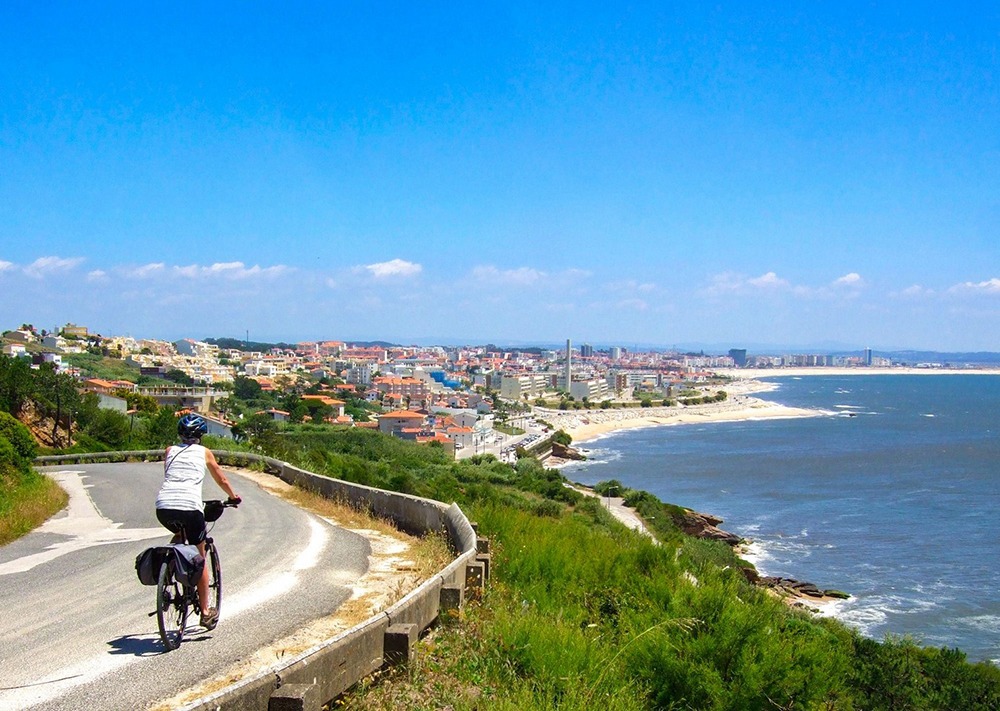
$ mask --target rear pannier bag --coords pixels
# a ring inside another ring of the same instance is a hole
[[[181,583],[185,585],[195,585],[202,574],[204,563],[204,558],[199,552],[197,546],[186,544],[175,544],[167,546],[152,547],[145,550],[136,557],[135,564],[136,572],[140,582],[144,585],[156,585],[162,563],[172,557],[174,561],[174,577]]]

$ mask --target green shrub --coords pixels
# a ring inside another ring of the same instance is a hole
[[[6,440],[11,446],[14,454],[19,462],[19,467],[30,466],[30,462],[37,456],[38,446],[27,427],[7,412],[0,411],[0,437]]]
[[[100,409],[94,415],[85,430],[87,434],[105,445],[104,449],[113,450],[124,449],[128,443],[131,431],[129,418],[122,413],[106,409]]]
[[[532,511],[535,515],[540,516],[558,517],[565,511],[565,506],[553,500],[543,500],[538,502],[533,506]]]
[[[595,492],[602,496],[625,496],[629,490],[617,479],[599,481],[592,487]],[[632,504],[625,504],[631,506]]]

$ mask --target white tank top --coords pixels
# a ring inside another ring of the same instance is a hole
[[[166,451],[164,480],[156,500],[156,509],[190,510],[203,511],[202,484],[207,470],[205,448],[199,444],[170,446]]]

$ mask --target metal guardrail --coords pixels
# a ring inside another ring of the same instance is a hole
[[[276,459],[252,453],[212,450],[219,462],[228,466],[260,466],[286,481],[394,521],[400,528],[414,534],[445,533],[456,555],[450,564],[384,611],[291,659],[217,691],[182,708],[186,711],[239,711],[293,708],[316,711],[382,667],[408,662],[419,635],[443,613],[460,610],[469,595],[478,595],[489,577],[492,563],[487,539],[481,538],[457,504],[448,505],[434,500],[373,488],[312,473]],[[112,463],[163,460],[164,450],[133,451],[43,456],[35,459],[36,467],[78,463]]]

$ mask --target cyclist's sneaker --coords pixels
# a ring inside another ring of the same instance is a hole
[[[219,618],[219,612],[214,608],[210,608],[206,613],[202,613],[200,619],[200,624],[208,630],[213,630],[217,625]]]

